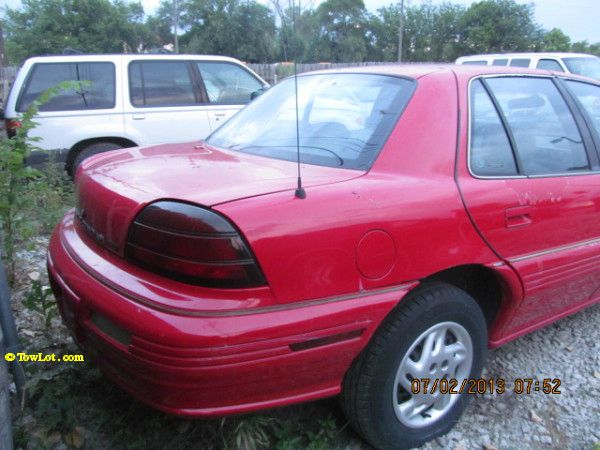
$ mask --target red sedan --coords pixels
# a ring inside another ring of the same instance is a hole
[[[396,66],[304,74],[276,85],[202,142],[118,150],[88,158],[77,174],[78,206],[55,228],[47,261],[50,278],[64,320],[109,378],[143,401],[168,413],[207,417],[246,412],[341,394],[342,406],[357,431],[376,448],[411,448],[450,430],[468,401],[465,385],[480,376],[488,346],[493,348],[600,300],[600,85],[590,80],[540,71],[464,66]],[[464,387],[461,394],[446,393],[443,386]],[[422,391],[426,381],[441,388]]]

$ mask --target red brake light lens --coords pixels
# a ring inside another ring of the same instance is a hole
[[[16,134],[16,129],[21,127],[22,123],[18,120],[10,119],[6,119],[5,122],[5,130],[8,137],[11,138],[15,136]]]
[[[126,256],[133,262],[154,272],[188,283],[210,287],[229,288],[247,288],[265,285],[264,277],[251,251],[240,235],[228,220],[213,211],[189,204],[171,201],[160,201],[147,206],[138,214],[130,228],[126,251]]]

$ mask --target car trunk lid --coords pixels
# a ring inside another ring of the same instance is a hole
[[[297,164],[293,162],[222,150],[198,142],[194,143],[160,145],[146,148],[131,148],[114,151],[92,157],[83,162],[77,176],[78,207],[77,213],[84,230],[102,245],[118,254],[122,255],[130,223],[135,216],[145,205],[161,199],[171,199],[210,207],[219,204],[276,192],[289,190],[291,197],[297,184]],[[305,187],[341,182],[360,176],[365,173],[360,171],[302,164],[302,180]]]

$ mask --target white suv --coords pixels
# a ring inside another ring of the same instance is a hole
[[[492,54],[484,54],[465,56],[461,57],[456,60],[456,64],[471,65],[486,65],[503,66],[524,67],[570,73],[581,75],[600,80],[600,58],[593,55],[578,53],[554,52],[533,52],[531,53],[514,53]]]
[[[154,55],[80,55],[37,57],[28,59],[19,71],[7,100],[4,116],[8,135],[18,125],[19,115],[45,90],[65,80],[89,81],[80,88],[62,92],[40,107],[39,115],[36,119],[39,125],[32,131],[32,135],[42,138],[38,145],[42,149],[52,151],[55,160],[64,161],[68,172],[73,174],[81,161],[87,157],[100,152],[118,148],[203,139],[268,87],[267,83],[237,60],[228,57],[193,55]],[[41,155],[33,155],[31,162],[35,164]]]

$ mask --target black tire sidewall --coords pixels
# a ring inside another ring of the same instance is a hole
[[[393,408],[392,397],[396,372],[404,356],[410,347],[423,332],[438,323],[450,321],[462,325],[470,335],[473,346],[473,360],[469,378],[476,378],[480,376],[487,352],[487,327],[482,313],[475,301],[461,290],[451,287],[440,290],[430,298],[423,308],[411,312],[402,318],[385,338],[376,340],[375,344],[380,346],[378,357],[371,360],[374,364],[372,373],[373,379],[370,390],[370,408],[372,436],[378,436],[377,441],[385,445],[375,445],[381,448],[408,448],[419,445],[448,431],[457,423],[468,402],[468,394],[462,394],[448,413],[430,426],[419,428],[411,428],[401,423],[397,418]]]
[[[74,177],[80,164],[86,159],[94,155],[105,152],[120,149],[124,146],[111,142],[97,142],[86,147],[79,151],[76,155],[73,161],[72,168],[72,176]]]

